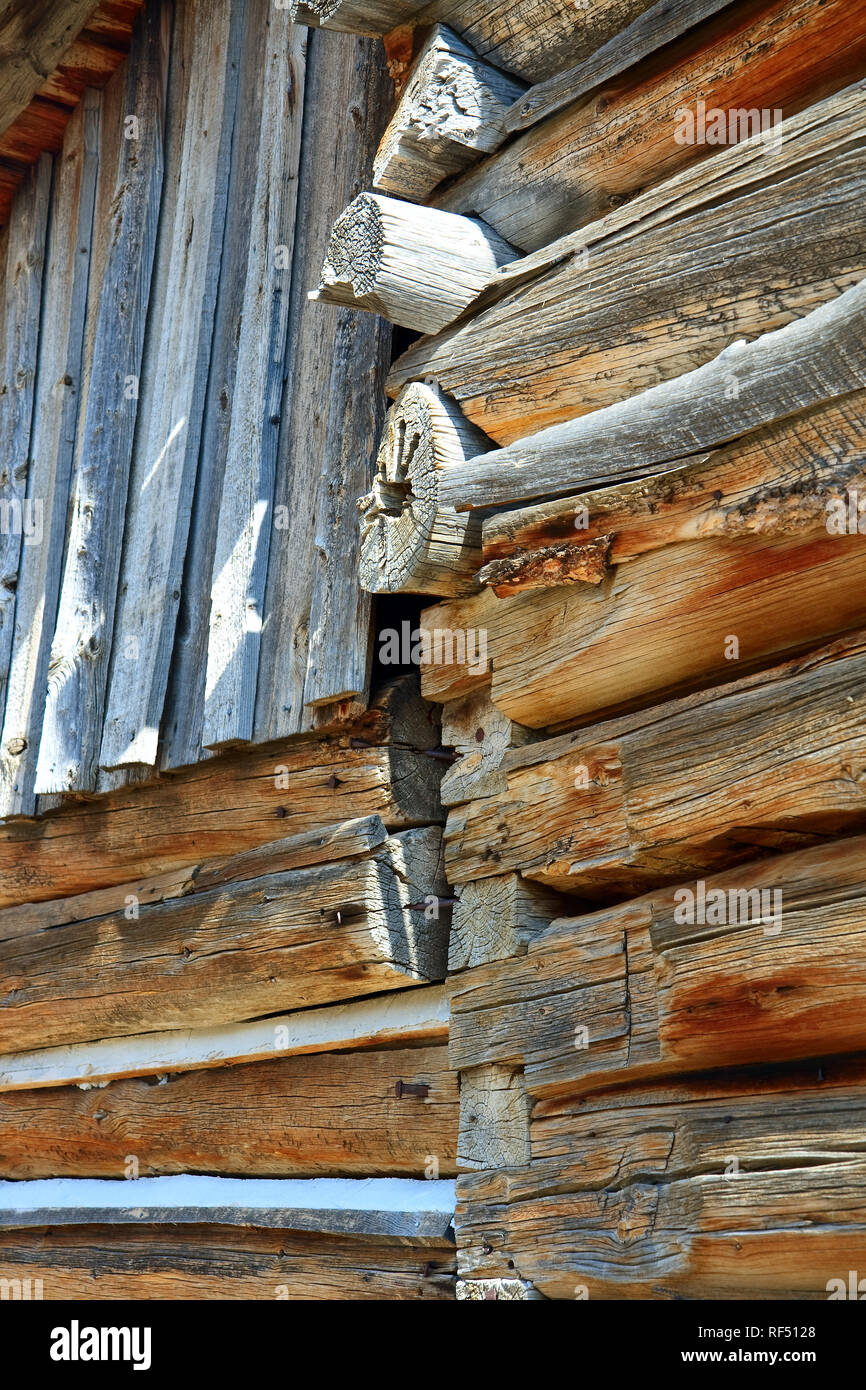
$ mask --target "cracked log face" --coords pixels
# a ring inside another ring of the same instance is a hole
[[[362,534],[360,572],[363,588],[372,592],[417,592],[453,596],[471,591],[480,559],[481,528],[479,519],[439,505],[439,487],[442,471],[459,466],[469,456],[487,448],[490,442],[464,419],[456,405],[427,385],[415,383],[406,388],[388,415],[378,457],[373,491],[359,501]]]

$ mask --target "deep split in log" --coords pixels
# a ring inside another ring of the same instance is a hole
[[[361,530],[360,580],[368,592],[415,592],[454,596],[470,591],[481,560],[481,525],[470,513],[459,514],[451,507],[441,508],[438,500],[440,475],[445,471],[462,466],[467,458],[492,445],[480,431],[466,420],[454,402],[428,385],[414,383],[407,387],[389,413],[377,463],[377,473],[372,492],[360,500]]]
[[[374,163],[374,188],[421,203],[442,180],[464,170],[481,157],[494,151],[506,138],[504,119],[507,109],[523,91],[523,85],[480,60],[470,47],[446,26],[437,25],[422,49],[395,114],[382,139]]]
[[[517,252],[480,220],[443,212],[375,194],[363,193],[336,219],[318,287],[309,298],[373,312],[414,331],[433,334],[451,323],[489,282],[497,269],[515,259]]]

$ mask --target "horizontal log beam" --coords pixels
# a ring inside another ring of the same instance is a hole
[[[75,1085],[83,1089],[126,1077],[166,1075],[284,1057],[375,1047],[416,1046],[447,1041],[449,1016],[448,992],[444,985],[389,993],[371,998],[238,1024],[199,1029],[177,1029],[6,1054],[0,1057],[0,1092]]]
[[[457,1075],[448,1069],[447,1046],[434,1047],[301,1056],[235,1067],[144,1080],[125,1080],[84,1091],[74,1087],[0,1094],[0,1178],[19,1180],[58,1177],[145,1177],[189,1172],[241,1177],[422,1176],[435,1164],[441,1178],[455,1174],[458,1124]],[[421,1095],[397,1092],[401,1084],[422,1087]]]
[[[310,293],[310,299],[372,312],[414,331],[434,334],[451,323],[472,301],[499,267],[516,258],[516,251],[477,218],[462,217],[376,194],[363,193],[340,215],[333,228],[318,288]]]
[[[143,908],[138,915],[102,918],[0,942],[0,969],[5,997],[0,1016],[0,1049],[11,1052],[126,1035],[146,1029],[202,1027],[239,1022],[278,1011],[303,1008],[444,978],[447,952],[446,917],[427,913],[427,903],[446,895],[441,863],[441,831],[433,827],[404,832],[364,859],[280,873]],[[98,971],[100,990],[93,992],[94,969]]]
[[[6,131],[44,84],[46,77],[58,66],[97,7],[96,0],[8,0],[0,17],[0,134]]]

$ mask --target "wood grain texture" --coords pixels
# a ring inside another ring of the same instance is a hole
[[[319,830],[356,816],[381,815],[390,830],[425,824],[438,818],[441,765],[424,754],[438,737],[421,701],[409,711],[376,706],[341,734],[320,740],[310,737],[248,755],[213,759],[171,779],[112,792],[90,803],[72,804],[37,821],[11,821],[0,828],[0,906],[67,896],[167,872],[296,834]]]
[[[442,712],[442,745],[453,747],[461,757],[445,771],[440,790],[444,807],[472,799],[474,786],[481,782],[488,787],[508,748],[521,745],[537,737],[535,732],[513,721],[499,711],[491,701],[489,686],[485,686],[459,699],[445,703]]]
[[[191,1172],[253,1177],[378,1176],[422,1176],[434,1155],[444,1178],[455,1174],[458,1118],[457,1075],[448,1070],[447,1047],[310,1055],[166,1077],[122,1081],[83,1091],[76,1087],[0,1094],[0,1178],[128,1177],[132,1159],[140,1176]],[[401,1081],[429,1086],[428,1097],[396,1096],[395,1087]]]
[[[556,738],[509,751],[496,773],[505,775],[506,787],[450,811],[446,828],[446,867],[451,881],[459,883],[518,870],[525,876],[565,892],[624,895],[753,857],[763,847],[791,847],[864,825],[862,705],[863,633],[859,633],[760,674]]]
[[[401,1241],[200,1225],[177,1231],[165,1228],[118,1229],[109,1225],[0,1234],[0,1255],[7,1278],[41,1279],[44,1300],[295,1300],[453,1300],[455,1259],[453,1245],[417,1247]]]
[[[447,953],[447,921],[426,915],[426,899],[445,894],[441,865],[441,831],[434,827],[403,832],[365,859],[284,872],[143,908],[130,920],[123,913],[0,942],[5,997],[0,1024],[0,1046],[8,1052],[130,1034],[141,1031],[232,1023],[283,1010],[303,1008],[444,978]],[[98,972],[101,993],[93,995],[94,969]]]
[[[42,85],[46,75],[58,65],[96,7],[95,0],[8,0],[0,16],[0,133],[5,132]]]
[[[829,531],[841,503],[847,524],[846,497],[863,492],[866,457],[866,392],[860,390],[748,434],[731,445],[653,476],[497,515],[484,522],[484,566],[477,577],[503,597],[525,590],[586,581],[600,584],[612,567],[659,548],[700,538],[768,537]]]
[[[43,315],[36,377],[27,490],[30,522],[38,522],[40,533],[24,541],[20,554],[9,672],[0,745],[0,817],[35,812],[34,782],[47,678],[48,661],[58,598],[66,530],[69,488],[81,392],[81,374],[97,168],[101,100],[96,92],[87,94],[72,117],[57,162],[52,193],[51,224],[45,267],[45,297],[51,311]]]
[[[109,242],[93,339],[87,393],[71,485],[70,528],[49,667],[49,685],[37,767],[36,790],[41,793],[95,787],[121,552],[125,507],[137,409],[137,398],[162,186],[168,27],[171,11],[168,3],[148,7],[139,20],[127,68],[122,130],[118,174],[111,206]]]
[[[778,329],[832,299],[865,273],[851,219],[862,170],[864,87],[858,84],[792,117],[777,129],[782,137],[768,180],[767,148],[760,137],[742,142],[638,197],[628,206],[512,269],[509,293],[469,319],[410,349],[393,367],[388,390],[395,393],[407,380],[433,376],[487,435],[505,444],[544,428],[619,402],[709,363],[736,339]]]
[[[863,1122],[864,1076],[862,1057],[847,1064],[834,1059],[810,1070],[763,1071],[759,1080],[733,1073],[722,1081],[709,1077],[678,1084],[667,1098],[663,1089],[608,1092],[586,1113],[576,1104],[536,1147],[533,1123],[533,1162],[527,1166],[459,1178],[457,1222],[460,1273],[468,1277],[519,1277],[531,1281],[544,1297],[606,1299],[827,1299],[838,1277],[847,1285],[849,1269],[861,1267],[865,1244],[860,1137]]]
[[[132,457],[117,604],[99,762],[105,768],[154,764],[175,628],[199,446],[225,224],[228,169],[237,92],[235,19],[231,5],[177,3],[171,48],[170,103],[160,220],[141,379],[136,437]]]
[[[480,965],[525,955],[530,942],[549,927],[553,921],[574,909],[573,901],[539,885],[523,879],[515,873],[473,881],[458,888],[458,899],[453,915],[448,964],[450,974]]]
[[[457,1161],[461,1172],[520,1166],[530,1161],[530,1103],[527,1097],[522,1072],[518,1069],[488,1065],[463,1071],[460,1076],[460,1126]]]
[[[860,0],[749,0],[744,4],[723,6],[722,11],[636,70],[625,73],[512,142],[435,198],[436,206],[481,217],[513,245],[530,252],[604,215],[610,208],[700,160],[764,129],[766,163],[771,169],[778,153],[779,124],[804,108],[862,77],[866,50],[866,5]],[[697,128],[690,140],[683,113],[691,113],[693,127],[698,99],[707,113],[723,112],[724,134],[717,144],[715,128],[704,139]]]

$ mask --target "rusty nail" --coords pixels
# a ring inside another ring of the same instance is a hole
[[[406,1083],[402,1080],[398,1080],[395,1085],[395,1093],[397,1100],[401,1099],[405,1096],[414,1096],[422,1098],[428,1097],[430,1089],[429,1085],[424,1083]]]
[[[433,758],[450,762],[453,762],[457,760],[458,755],[452,751],[450,753],[442,748],[437,750],[424,750],[424,755]]]

